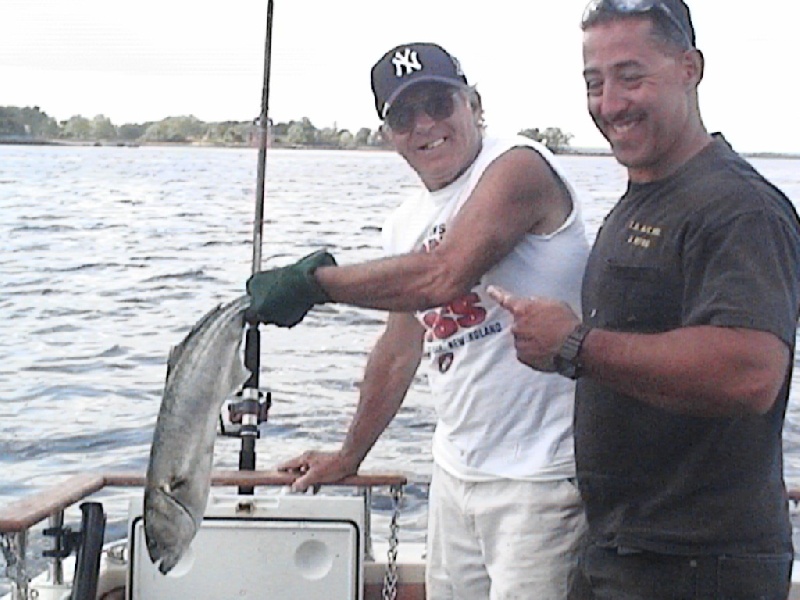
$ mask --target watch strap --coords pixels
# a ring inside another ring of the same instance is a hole
[[[578,358],[581,349],[585,339],[592,328],[580,322],[567,337],[558,352],[554,358],[554,364],[558,373],[573,380],[579,378],[582,373],[582,365]]]

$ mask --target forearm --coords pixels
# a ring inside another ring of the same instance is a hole
[[[341,450],[342,455],[355,465],[360,464],[369,451],[397,413],[413,380],[421,358],[421,327],[409,314],[400,318],[396,315],[390,315],[390,324],[371,352],[360,389],[360,396],[358,405]],[[407,323],[411,331],[404,330],[398,320]]]
[[[386,380],[387,386],[381,389],[374,389],[372,385],[368,390],[362,389],[357,409],[349,428],[341,449],[341,454],[354,464],[360,464],[392,420],[401,406],[411,380],[403,381],[398,379],[397,381]]]
[[[786,375],[789,353],[785,345],[771,334],[749,330],[705,326],[685,328],[659,334],[635,334],[593,330],[585,340],[580,356],[585,375],[611,388],[654,406],[675,412],[713,417],[766,412],[772,406]]]
[[[444,304],[468,290],[471,284],[465,283],[456,269],[450,269],[443,260],[433,254],[414,253],[355,265],[318,268],[314,274],[317,281],[334,301],[361,307],[399,312],[410,312]]]

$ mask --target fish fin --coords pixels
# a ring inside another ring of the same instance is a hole
[[[167,364],[166,380],[170,378],[169,377],[182,352],[181,351],[180,346],[172,346],[170,349]]]

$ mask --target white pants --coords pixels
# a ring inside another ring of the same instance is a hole
[[[568,581],[576,565],[578,552],[586,530],[583,507],[574,481],[564,480],[541,482],[527,482],[508,480],[474,483],[458,480],[435,465],[430,489],[426,581],[427,600],[558,600],[567,598]]]

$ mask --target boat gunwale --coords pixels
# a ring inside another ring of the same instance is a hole
[[[97,474],[80,474],[71,476],[59,483],[14,501],[0,509],[0,534],[14,534],[23,532],[54,514],[107,487],[144,487],[146,480],[145,475],[135,472],[108,472]],[[296,474],[272,470],[241,471],[231,470],[217,470],[212,473],[211,485],[215,487],[238,486],[246,487],[269,486],[289,486],[296,478]],[[362,488],[383,487],[401,487],[407,485],[408,479],[405,474],[384,472],[369,473],[365,472],[350,476],[336,482],[321,484],[327,486],[342,486]]]

